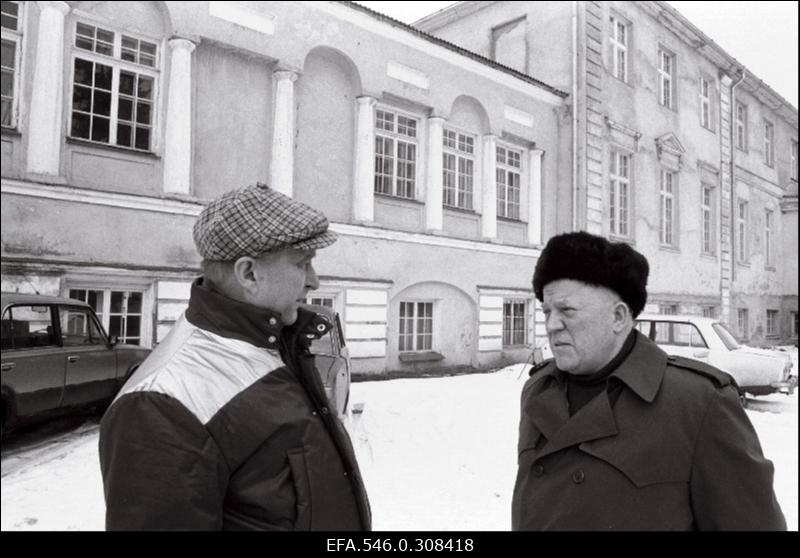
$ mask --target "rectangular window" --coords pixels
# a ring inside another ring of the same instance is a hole
[[[779,310],[768,309],[766,312],[766,332],[767,336],[774,337],[779,335]]]
[[[773,255],[774,247],[774,212],[771,210],[765,210],[765,222],[764,239],[765,243],[764,250],[765,264],[771,267],[774,263],[774,253]]]
[[[737,101],[736,106],[736,148],[743,151],[747,151],[747,106]]]
[[[611,234],[625,237],[629,236],[630,177],[630,168],[631,156],[617,151],[612,151],[610,159],[609,190],[609,228]]]
[[[117,336],[120,343],[142,345],[143,291],[82,288],[70,288],[69,297],[84,301],[94,309],[103,326],[110,336]]]
[[[474,137],[451,130],[445,129],[443,133],[443,205],[465,209],[473,209],[473,188],[475,160],[474,147],[475,141]]]
[[[747,339],[749,335],[749,313],[748,309],[744,308],[738,308],[737,311],[737,320],[738,334],[740,339]]]
[[[711,105],[710,85],[709,81],[702,77],[699,79],[700,90],[699,94],[700,100],[700,121],[702,126],[707,129],[713,130],[712,124]]]
[[[715,238],[714,233],[715,227],[714,210],[713,187],[703,184],[701,187],[701,201],[702,253],[711,254],[715,254]]]
[[[659,304],[659,313],[662,315],[678,315],[678,308],[679,308],[678,304]]]
[[[432,350],[433,324],[433,302],[426,302],[406,301],[400,303],[399,342],[399,351],[427,351]]]
[[[73,77],[70,137],[145,151],[152,151],[157,77],[157,44],[98,27],[78,22],[76,26],[73,59]]]
[[[527,330],[526,321],[526,316],[527,302],[523,299],[505,299],[503,303],[503,346],[509,346],[524,345],[526,342],[526,334]]]
[[[791,140],[790,163],[790,175],[792,180],[797,181],[798,177],[798,144],[797,140]]]
[[[716,319],[717,315],[717,307],[713,305],[702,306],[702,316],[709,318]]]
[[[674,245],[675,196],[675,173],[665,170],[661,170],[660,210],[660,242],[665,245]]]
[[[398,113],[383,109],[377,109],[375,127],[375,177],[374,188],[375,192],[410,199],[415,199],[415,189],[418,146],[417,142],[418,120]]]
[[[612,58],[612,72],[615,77],[625,82],[628,82],[628,58],[629,32],[629,25],[612,15],[610,18],[610,35],[609,39]]]
[[[748,210],[748,202],[743,200],[738,200],[737,225],[737,236],[736,240],[737,244],[737,250],[738,260],[741,262],[746,262],[748,258],[748,223],[749,219]]]
[[[772,123],[765,120],[764,123],[765,127],[764,138],[764,163],[771,167],[774,165],[774,127]]]
[[[334,298],[329,296],[308,296],[306,300],[308,304],[328,307],[329,308],[334,308]]]
[[[496,172],[497,184],[497,216],[518,220],[520,216],[520,193],[522,152],[509,148],[498,146],[496,150],[497,164]]]
[[[675,64],[675,56],[671,53],[660,47],[658,52],[659,98],[660,105],[670,108],[674,108],[674,86]]]
[[[55,334],[53,315],[55,308],[47,305],[21,305],[8,307],[2,314],[2,335],[0,336],[2,349],[32,349],[50,346],[56,346],[60,343]]]
[[[19,95],[21,35],[22,25],[22,6],[20,2],[2,1],[2,25],[0,75],[0,123],[1,127],[15,128],[17,124],[17,115]]]

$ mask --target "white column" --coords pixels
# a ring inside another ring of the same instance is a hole
[[[273,73],[274,83],[273,137],[272,142],[270,174],[270,187],[290,197],[293,195],[294,139],[295,130],[294,83],[298,76],[296,72],[288,70],[278,70]]]
[[[169,81],[168,86],[169,91],[166,117],[163,180],[163,191],[169,193],[189,194],[191,185],[192,159],[192,111],[191,107],[192,95],[192,54],[196,45],[189,40],[177,38],[168,42],[171,51]]]
[[[483,135],[482,154],[482,174],[481,233],[483,238],[488,239],[493,239],[497,237],[497,183],[496,176],[497,158],[496,154],[497,148],[497,136],[491,134]]]
[[[528,243],[536,245],[540,245],[542,241],[542,171],[542,160],[543,150],[533,149],[529,155],[529,191],[528,222]]]
[[[375,111],[376,99],[368,96],[357,97],[356,151],[355,156],[354,182],[352,208],[354,222],[374,222],[374,185],[375,163]]]
[[[66,2],[58,1],[40,1],[36,3],[41,11],[38,30],[30,110],[30,124],[27,160],[27,170],[31,173],[58,176],[60,172],[60,153],[62,138],[64,55],[64,19],[70,8]]]
[[[443,169],[442,154],[444,117],[433,116],[428,119],[428,146],[426,188],[426,230],[431,231],[441,231],[443,227]]]

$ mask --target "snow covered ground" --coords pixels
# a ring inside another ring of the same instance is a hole
[[[357,383],[352,386],[351,403],[364,403],[364,413],[350,417],[348,424],[371,501],[375,530],[505,531],[510,529],[510,503],[516,471],[516,448],[520,390],[527,377],[527,366],[515,365],[493,373],[440,378],[408,379]],[[67,433],[18,451],[4,451],[2,462],[1,530],[103,530],[104,504],[97,452],[98,427],[96,419]],[[788,396],[778,394],[749,400],[748,414],[759,434],[764,452],[776,467],[775,488],[790,530],[798,530],[798,393]],[[791,351],[797,372],[797,348]]]

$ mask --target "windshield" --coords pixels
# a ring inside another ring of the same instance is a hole
[[[733,335],[729,330],[725,324],[718,322],[712,324],[713,329],[715,330],[727,348],[730,350],[738,349],[740,346]]]

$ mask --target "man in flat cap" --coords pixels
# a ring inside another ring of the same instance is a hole
[[[729,375],[699,361],[669,356],[634,328],[634,319],[645,308],[649,267],[646,259],[627,244],[613,243],[582,231],[554,236],[544,248],[534,271],[533,288],[545,314],[547,335],[555,358],[536,365],[522,391],[517,475],[512,504],[512,529],[517,530],[786,530],[786,524],[773,490],[773,465],[763,455],[757,436],[739,400],[737,387]]]
[[[116,530],[369,530],[371,521],[369,504],[349,436],[329,404],[308,347],[311,339],[325,334],[332,326],[325,317],[297,307],[319,283],[312,262],[316,252],[337,240],[323,214],[261,184],[231,191],[206,206],[193,228],[194,241],[203,260],[203,276],[193,283],[188,308],[166,337],[124,386],[102,419],[99,447],[106,502],[106,529]]]

